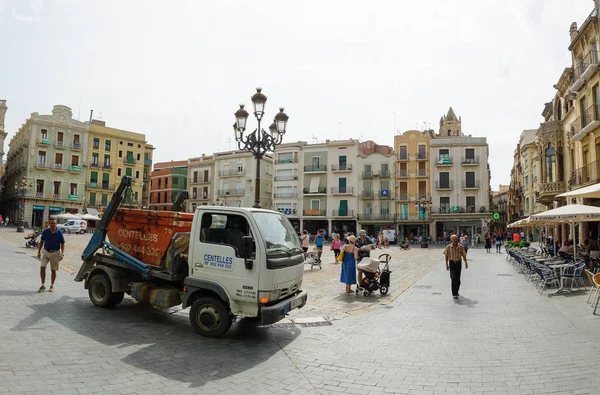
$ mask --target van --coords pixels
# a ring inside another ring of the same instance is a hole
[[[62,224],[58,224],[56,227],[64,233],[72,233],[85,234],[87,227],[87,221],[83,220],[69,220]]]

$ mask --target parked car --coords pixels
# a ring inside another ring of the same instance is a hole
[[[57,224],[57,228],[64,233],[74,233],[85,234],[87,227],[87,221],[83,220],[69,220],[62,224]]]

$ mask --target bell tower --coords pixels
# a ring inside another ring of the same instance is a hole
[[[437,137],[458,137],[462,136],[461,123],[461,118],[457,118],[451,106],[446,115],[441,117],[440,122],[440,129]]]

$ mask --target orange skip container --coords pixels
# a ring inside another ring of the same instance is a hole
[[[132,209],[119,209],[108,226],[107,236],[111,244],[137,259],[149,265],[161,268],[164,264],[164,259],[174,234],[180,232],[190,232],[194,215],[190,213]]]

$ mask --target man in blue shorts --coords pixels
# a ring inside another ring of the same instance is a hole
[[[56,278],[56,273],[59,268],[59,264],[64,256],[65,240],[63,234],[56,226],[56,220],[51,218],[48,222],[49,227],[42,232],[40,245],[39,245],[37,257],[41,260],[40,274],[42,286],[38,290],[39,293],[45,291],[46,266],[50,263],[51,269],[51,285],[49,289],[50,293],[54,291],[54,285]]]

